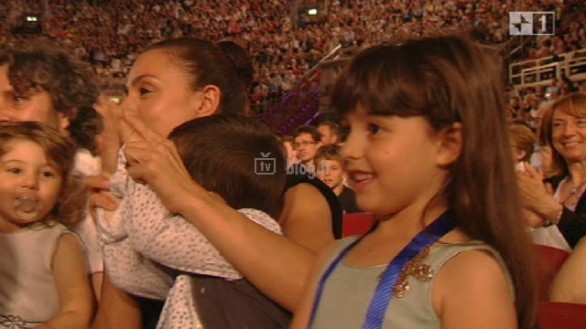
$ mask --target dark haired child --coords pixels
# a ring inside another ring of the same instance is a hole
[[[233,268],[199,231],[181,217],[168,211],[149,187],[131,179],[126,170],[126,163],[134,161],[121,156],[117,172],[112,178],[112,190],[122,198],[120,206],[111,218],[99,222],[109,277],[115,286],[142,299],[167,301],[158,328],[180,327],[185,328],[195,328],[201,324],[218,329],[216,322],[222,318],[210,317],[208,312],[196,312],[194,305],[197,300],[198,309],[207,307],[218,313],[230,315],[248,314],[245,321],[252,321],[253,326],[265,321],[259,307],[281,320],[275,328],[287,325],[288,313],[252,288],[257,297],[247,303],[237,304],[247,308],[248,312],[230,307],[235,305],[234,299],[219,301],[230,288],[222,289],[222,296],[214,295],[211,287],[205,296],[197,297],[192,279],[199,283],[208,281],[214,288],[219,284],[238,284],[251,288],[238,271]],[[274,219],[279,215],[282,204],[281,196],[285,186],[285,161],[280,144],[269,129],[251,119],[238,116],[217,115],[189,121],[174,129],[169,137],[176,146],[184,164],[191,177],[250,220],[280,235],[281,229]],[[272,175],[258,174],[255,161],[263,154],[270,154],[275,166]],[[177,311],[186,316],[180,317],[173,316]],[[210,280],[218,277],[220,281]]]
[[[316,268],[301,305],[297,310],[292,328],[342,329],[347,328],[516,328],[529,329],[535,327],[536,297],[531,243],[521,219],[516,180],[508,137],[499,60],[489,54],[489,49],[460,37],[444,36],[376,46],[363,51],[352,60],[338,79],[332,98],[334,107],[344,118],[343,124],[348,132],[341,151],[345,160],[349,183],[356,193],[357,203],[360,208],[375,215],[378,221],[377,227],[364,236],[345,239],[323,254],[322,261]]]

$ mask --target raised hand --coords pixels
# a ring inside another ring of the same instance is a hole
[[[195,193],[202,193],[209,196],[210,194],[194,182],[185,168],[181,159],[173,143],[164,137],[159,135],[147,126],[134,109],[126,109],[123,113],[123,119],[130,129],[134,132],[124,148],[124,153],[128,162],[128,172],[136,181],[144,181],[154,190],[161,199],[164,205],[172,212],[179,212],[179,203],[183,196]]]

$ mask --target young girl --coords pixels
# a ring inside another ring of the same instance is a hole
[[[294,320],[293,328],[470,328],[534,328],[535,296],[530,242],[521,221],[502,97],[500,66],[482,47],[462,38],[446,36],[409,41],[396,45],[374,46],[355,57],[339,79],[332,98],[334,106],[345,118],[348,135],[343,147],[349,181],[356,194],[359,207],[378,216],[378,226],[365,236],[345,239],[325,253]]]
[[[67,328],[76,329],[89,327],[92,316],[92,295],[83,250],[78,239],[64,224],[70,225],[81,219],[85,203],[84,194],[80,192],[81,185],[71,174],[74,165],[75,147],[55,130],[34,122],[0,123],[0,204],[0,258],[2,262],[0,269],[0,328]]]

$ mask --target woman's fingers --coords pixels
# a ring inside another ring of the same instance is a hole
[[[549,204],[553,199],[551,194],[546,185],[540,180],[530,177],[526,175],[520,174],[518,177],[518,183],[520,198],[521,203],[526,209],[534,211],[538,211],[545,204]]]
[[[124,149],[124,153],[127,159],[129,167],[135,167],[134,173],[141,176],[133,177],[145,180],[150,183],[152,179],[162,172],[174,172],[174,175],[185,176],[189,176],[184,168],[183,164],[175,149],[174,145],[169,141],[165,140],[161,142],[133,141],[128,143]]]
[[[525,162],[524,164],[527,174],[531,177],[535,179],[543,180],[543,176],[541,172],[540,172],[528,163]]]
[[[145,141],[128,143],[124,149],[125,155],[128,161],[127,171],[134,180],[141,182],[145,182],[155,191],[167,208],[171,211],[177,210],[176,203],[181,196],[201,187],[194,182],[181,161],[173,144],[169,141],[164,140],[162,143]]]
[[[112,101],[105,96],[100,96],[97,103],[94,106],[95,110],[99,113],[106,122],[111,122],[115,123],[120,121],[121,117],[121,109],[120,105]]]
[[[544,219],[536,213],[533,211],[526,209],[522,209],[522,214],[524,222],[529,226],[533,228],[536,228],[543,227]]]
[[[92,208],[98,207],[103,208],[107,210],[114,210],[118,207],[119,201],[116,197],[111,194],[110,189],[110,181],[109,176],[102,174],[103,175],[88,176],[84,177],[84,181],[87,188],[89,192],[89,206]]]
[[[94,190],[109,190],[110,188],[110,180],[108,175],[100,174],[102,175],[86,176],[84,177],[84,181],[87,188]]]
[[[110,193],[102,192],[91,192],[89,198],[89,207],[94,208],[98,207],[110,211],[115,211],[119,205],[119,200],[114,196]]]
[[[166,140],[166,136],[161,136],[148,127],[140,117],[137,110],[133,108],[129,107],[125,107],[122,113],[124,122],[133,130],[136,136],[132,136],[133,140],[143,140],[148,141],[161,142]]]

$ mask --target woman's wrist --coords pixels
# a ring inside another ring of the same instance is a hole
[[[556,205],[552,207],[545,213],[543,217],[544,219],[543,227],[549,227],[547,226],[557,225],[560,221],[563,214],[564,209],[563,205],[559,204],[556,204]]]
[[[219,201],[215,194],[208,191],[196,183],[191,181],[183,184],[181,193],[177,193],[174,198],[170,198],[170,202],[166,205],[168,209],[175,213],[181,214],[184,217],[190,217],[186,214],[193,212],[195,208],[199,210],[213,208],[215,203]],[[195,210],[196,213],[200,211]]]

